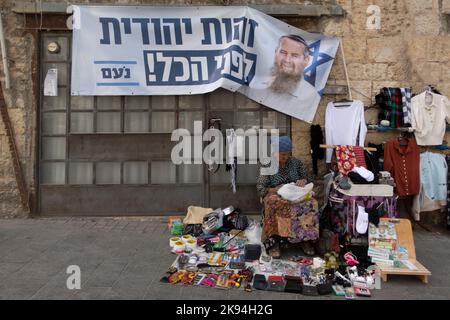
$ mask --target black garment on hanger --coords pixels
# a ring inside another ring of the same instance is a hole
[[[311,125],[310,130],[311,139],[310,142],[311,150],[311,154],[313,165],[313,169],[314,175],[318,176],[318,169],[317,160],[320,159],[324,159],[325,152],[324,149],[320,148],[320,144],[323,144],[324,142],[323,134],[322,129],[320,125]]]

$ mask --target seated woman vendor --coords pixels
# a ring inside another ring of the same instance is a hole
[[[310,195],[300,202],[289,202],[278,195],[277,191],[285,184],[294,183],[298,186],[303,187],[312,181],[303,163],[298,159],[291,155],[292,147],[292,143],[289,137],[285,136],[271,138],[271,144],[277,143],[280,151],[272,156],[279,161],[279,169],[277,173],[272,175],[259,175],[257,182],[257,190],[262,200],[264,206],[263,213],[263,231],[262,240],[266,250],[273,258],[280,258],[281,254],[281,245],[289,243],[300,243],[305,254],[310,255],[314,255],[314,251],[313,242],[319,238],[319,214],[317,201]]]

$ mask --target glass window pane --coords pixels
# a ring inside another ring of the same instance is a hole
[[[238,165],[237,168],[237,173],[238,171],[237,178],[237,183],[244,183],[255,184],[257,179],[258,173],[258,166],[257,164],[253,165],[249,164],[244,164],[246,165]]]
[[[121,178],[120,180],[121,174],[120,169],[121,165],[120,162],[100,162],[96,164],[96,184],[120,184],[121,182]]]
[[[124,165],[124,183],[127,184],[147,184],[148,182],[148,163],[146,162],[125,162]]]
[[[152,109],[176,109],[176,97],[174,96],[152,96]]]
[[[290,120],[289,116],[279,112],[277,112],[277,124],[280,131],[280,134],[289,134],[290,126]]]
[[[43,113],[42,116],[42,132],[44,135],[48,134],[59,135],[57,134],[65,135],[66,133],[66,114],[65,112],[61,112],[55,113],[51,112],[53,113]]]
[[[248,98],[246,96],[239,93],[236,93],[236,104],[238,109],[259,109],[260,107],[259,103]]]
[[[70,97],[71,103],[70,103],[72,111],[73,110],[93,110],[94,106],[94,97],[92,96],[72,96]]]
[[[61,185],[65,184],[65,163],[63,162],[57,162],[53,163],[42,163],[41,166],[41,183],[46,184],[57,184]]]
[[[212,109],[233,109],[233,95],[234,93],[225,89],[219,88],[212,92],[209,96],[209,104]]]
[[[238,129],[239,128],[246,130],[252,128],[259,129],[260,127],[259,111],[254,111],[256,112],[250,111],[246,111],[248,112],[237,112],[236,121]]]
[[[42,106],[44,111],[53,110],[66,110],[67,100],[67,89],[65,88],[58,88],[58,95],[56,96],[43,96],[43,102]]]
[[[50,37],[46,37],[44,40],[44,60],[51,61],[59,61],[68,60],[68,38],[66,37],[57,37],[54,36]],[[48,45],[53,42],[58,45],[58,50],[55,52],[50,52],[48,49]]]
[[[125,109],[143,109],[148,110],[149,108],[149,97],[147,96],[126,96],[125,99]]]
[[[98,96],[97,99],[97,109],[100,110],[120,110],[121,108],[121,96]]]
[[[93,163],[91,162],[71,162],[69,165],[69,184],[92,184],[93,182]]]
[[[172,132],[175,128],[175,113],[173,112],[152,112],[152,132],[167,133],[168,131],[168,133]]]
[[[263,128],[266,129],[276,129],[277,127],[277,119],[276,112],[272,111],[263,111],[262,115],[263,119]]]
[[[194,131],[194,121],[203,121],[203,114],[202,110],[197,112],[180,112],[179,115],[179,124],[178,128],[183,128],[189,130],[193,135]],[[203,125],[202,123],[202,127],[204,127]]]
[[[71,114],[71,118],[70,127],[71,133],[92,133],[94,132],[93,121],[93,113],[91,112],[72,112]]]
[[[183,183],[202,183],[203,179],[203,165],[193,164],[182,164],[184,165],[180,165],[180,182]]]
[[[220,123],[222,132],[225,134],[226,130],[234,127],[234,112],[226,112],[211,111],[209,115],[209,119],[216,118],[221,119]],[[209,126],[209,123],[206,123],[205,126]]]
[[[100,133],[114,133],[121,132],[120,125],[120,117],[121,113],[119,112],[98,112],[97,115],[97,132]]]
[[[230,183],[231,185],[231,172],[227,172],[225,168],[225,164],[222,164],[217,172],[211,175],[210,176],[210,180],[212,184],[219,184]]]
[[[172,162],[168,161],[153,161],[151,164],[151,184],[171,184],[176,183],[176,166]]]
[[[65,159],[66,151],[66,138],[64,137],[43,137],[42,140],[42,159],[45,160],[63,160]]]
[[[198,108],[203,109],[204,107],[204,95],[182,95],[184,96],[179,96],[179,105],[180,109],[189,109]]]
[[[125,128],[125,132],[149,132],[149,113],[147,112],[125,112],[125,122],[124,124]]]
[[[63,63],[44,63],[43,68],[43,79],[45,79],[46,74],[49,69],[57,69],[57,81],[58,85],[60,85],[64,86],[68,84],[67,68],[67,64]]]

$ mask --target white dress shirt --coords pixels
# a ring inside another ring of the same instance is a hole
[[[427,145],[440,145],[442,144],[446,129],[446,121],[450,123],[450,102],[448,98],[444,96],[432,93],[432,100],[430,106],[425,103],[427,92],[424,92],[412,98],[411,106],[412,116],[412,127],[415,131],[416,140],[418,145],[426,146]]]

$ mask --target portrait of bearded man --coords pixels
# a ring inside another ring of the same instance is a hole
[[[296,89],[303,77],[304,71],[310,60],[310,55],[308,47],[305,40],[301,37],[297,35],[285,35],[280,37],[277,49],[275,51],[275,55],[274,64],[271,71],[271,82],[269,88],[274,92],[280,94],[292,94]]]

